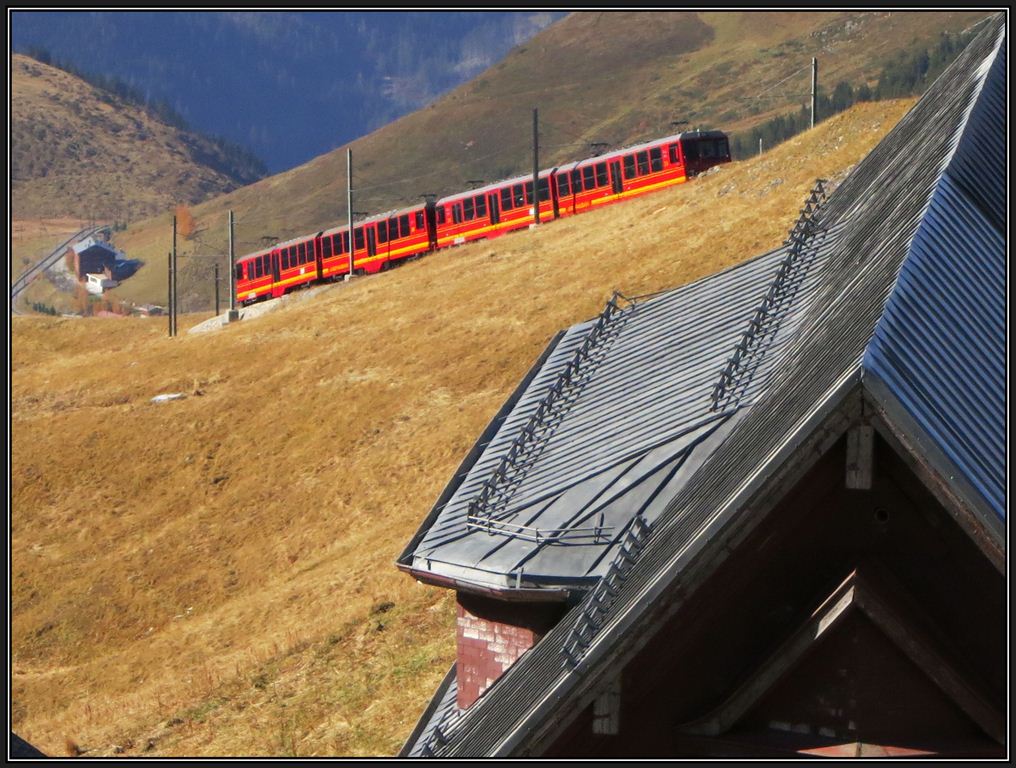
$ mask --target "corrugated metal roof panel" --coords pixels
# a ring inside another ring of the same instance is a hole
[[[994,513],[1004,520],[1006,511],[1006,347],[1005,240],[973,203],[946,175],[941,181],[864,359],[865,369],[883,380],[887,387],[989,503]]]

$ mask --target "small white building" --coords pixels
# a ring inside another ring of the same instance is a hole
[[[87,291],[93,294],[100,295],[106,290],[117,286],[118,282],[108,277],[102,273],[89,273],[86,275],[87,279],[85,286]]]

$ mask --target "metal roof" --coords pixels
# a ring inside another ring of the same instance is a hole
[[[650,607],[679,586],[688,564],[706,545],[749,521],[753,494],[830,413],[867,382],[882,382],[879,397],[920,424],[945,458],[934,467],[961,502],[975,512],[983,502],[967,491],[976,487],[995,509],[1004,509],[1005,401],[995,395],[1004,383],[1002,290],[1004,243],[998,222],[1006,221],[996,163],[1004,129],[1004,58],[1005,30],[1002,15],[995,16],[903,120],[855,169],[820,209],[814,228],[807,227],[797,253],[812,253],[813,264],[773,334],[764,319],[780,307],[767,297],[789,270],[774,275],[764,303],[740,316],[748,327],[731,351],[732,326],[719,321],[702,352],[684,358],[665,345],[654,348],[652,332],[635,333],[655,305],[656,323],[680,334],[678,315],[694,308],[706,319],[723,314],[730,294],[737,304],[760,266],[780,261],[776,253],[632,308],[596,369],[574,400],[548,443],[510,492],[504,510],[538,496],[537,479],[555,477],[541,464],[555,457],[560,480],[569,458],[607,470],[612,465],[599,446],[618,451],[617,442],[580,439],[581,432],[566,426],[594,391],[609,391],[612,376],[628,384],[598,406],[630,427],[633,443],[646,449],[656,415],[653,398],[640,399],[640,370],[645,365],[649,382],[656,359],[674,366],[662,381],[695,383],[661,389],[673,407],[688,398],[689,425],[702,416],[704,372],[713,365],[712,409],[725,432],[679,485],[666,488],[652,524],[639,515],[603,577],[584,599],[450,727],[438,756],[496,755],[525,751],[534,728],[577,703],[575,698],[635,646],[650,620]],[[416,539],[421,547],[469,540],[461,505],[482,487],[467,476],[445,507],[428,520],[437,528],[445,511],[459,509],[428,544],[429,529]],[[530,385],[547,387],[592,327],[589,322],[570,330]],[[478,476],[498,467],[497,456],[483,454],[468,471]],[[500,429],[520,429],[526,414],[511,412]],[[679,425],[665,418],[658,435],[672,435]],[[709,292],[722,279],[730,280],[729,293]],[[1004,528],[989,530],[1004,549]],[[602,437],[609,423],[585,434]],[[631,369],[610,364],[627,357]],[[701,303],[680,301],[699,293]],[[510,478],[514,463],[498,476]],[[529,495],[515,496],[528,483]],[[500,440],[502,453],[513,443]]]
[[[592,585],[607,569],[636,517],[652,525],[673,494],[729,432],[729,418],[762,391],[768,374],[779,366],[819,280],[831,233],[822,231],[801,250],[788,245],[725,272],[649,299],[616,300],[601,317],[568,330],[456,489],[403,562],[424,578],[433,575],[500,589]],[[718,402],[717,384],[740,343],[749,355],[734,371]],[[768,308],[755,329],[751,326],[763,305]],[[476,504],[487,485],[486,505]],[[504,457],[520,444],[512,463]]]

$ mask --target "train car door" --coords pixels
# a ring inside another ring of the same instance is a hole
[[[557,170],[555,167],[546,179],[547,184],[552,203],[553,216],[554,220],[560,218],[559,207],[559,194],[558,185],[556,179]]]
[[[436,210],[436,201],[428,199],[425,204],[424,214],[426,226],[428,234],[428,242],[429,250],[433,251],[437,249],[437,233]]]
[[[314,280],[320,280],[323,276],[323,249],[322,232],[318,232],[311,243],[313,258]]]
[[[374,226],[366,226],[367,234],[367,243],[368,257],[374,257],[376,254],[376,234]]]
[[[488,204],[491,224],[498,224],[500,221],[500,206],[498,193],[496,190],[488,195]]]
[[[621,171],[621,165],[618,159],[610,162],[612,190],[614,194],[620,194],[623,190],[623,181]]]
[[[271,270],[273,285],[280,282],[280,250],[276,250],[271,253]]]

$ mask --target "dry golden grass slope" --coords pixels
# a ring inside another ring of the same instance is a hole
[[[598,313],[614,287],[632,295],[684,284],[780,244],[815,177],[835,178],[865,155],[900,118],[910,102],[863,104],[766,154],[656,195],[498,239],[444,251],[385,274],[338,285],[307,302],[212,333],[167,339],[163,320],[15,318],[12,336],[12,717],[14,730],[47,752],[95,755],[391,755],[399,748],[454,656],[453,595],[417,584],[394,568],[393,562],[470,446],[556,330]],[[155,405],[153,395],[184,391],[186,399]],[[184,316],[184,329],[207,316]]]
[[[206,139],[167,125],[141,110],[67,72],[16,53],[10,59],[10,93],[11,209],[16,218],[68,217],[131,220],[170,210],[178,203],[196,203],[239,187],[238,180],[206,164],[217,157],[218,150]]]
[[[618,146],[674,133],[673,121],[684,120],[695,126],[741,132],[777,114],[798,110],[809,96],[811,56],[820,59],[820,86],[830,90],[842,79],[856,86],[876,80],[883,64],[895,52],[933,44],[942,31],[958,32],[988,15],[983,11],[906,12],[750,12],[594,12],[576,12],[546,29],[484,73],[425,107],[353,142],[355,210],[374,213],[419,202],[423,193],[443,195],[469,188],[468,180],[494,180],[532,169],[532,108],[539,107],[542,166],[589,156],[589,142],[610,142]],[[193,211],[204,233],[198,241],[180,243],[185,283],[180,296],[201,295],[195,306],[211,307],[210,269],[201,276],[193,255],[226,254],[227,210],[234,209],[239,254],[258,249],[263,235],[285,239],[331,227],[345,220],[346,150],[345,146],[302,165],[196,206]],[[169,215],[142,222],[118,236],[118,245],[147,264],[113,295],[139,302],[161,302],[165,294],[165,255],[172,241]]]

